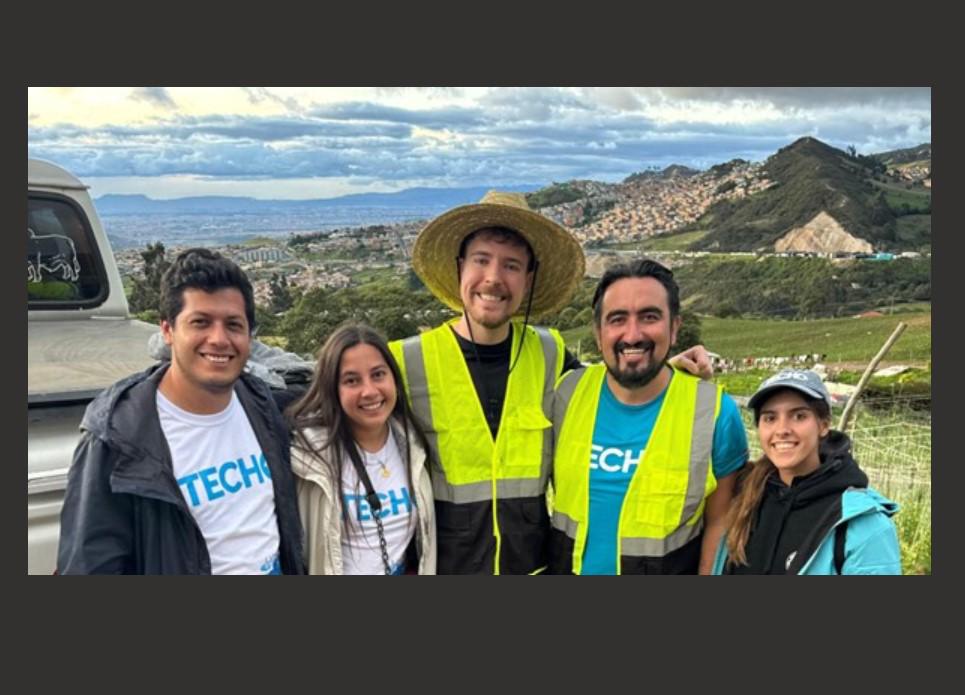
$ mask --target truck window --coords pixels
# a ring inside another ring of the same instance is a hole
[[[28,194],[27,237],[27,284],[29,309],[88,308],[102,303],[108,295],[107,280],[91,227],[81,208],[68,199],[53,195]]]

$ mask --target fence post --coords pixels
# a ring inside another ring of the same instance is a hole
[[[851,414],[856,404],[859,397],[877,366],[894,343],[906,328],[908,326],[903,322],[899,322],[895,329],[879,351],[867,366],[857,385],[855,393],[849,398],[838,424],[838,430],[844,432]]]

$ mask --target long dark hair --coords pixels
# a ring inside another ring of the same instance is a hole
[[[726,541],[729,565],[747,565],[746,548],[768,478],[778,470],[765,454],[742,470],[737,481],[737,492],[726,517],[727,532]],[[830,424],[831,414],[827,402],[820,398],[814,398],[795,390],[800,395],[819,420]],[[759,424],[762,407],[769,399],[757,404],[754,413],[755,425]],[[773,395],[781,391],[775,391]]]
[[[389,419],[389,426],[394,419],[403,430],[405,442],[397,442],[404,451],[405,471],[413,504],[417,509],[416,494],[411,473],[411,439],[413,435],[428,456],[428,444],[426,436],[409,411],[400,371],[383,337],[369,326],[358,323],[348,323],[340,326],[330,335],[319,351],[314,377],[306,393],[286,410],[286,416],[295,434],[295,444],[317,455],[328,467],[337,487],[337,494],[341,495],[343,467],[346,456],[356,465],[361,465],[359,448],[352,434],[350,423],[341,406],[339,396],[340,363],[345,351],[360,344],[367,344],[377,349],[385,361],[394,379],[397,395],[395,405]],[[319,446],[314,445],[305,433],[305,429],[311,427],[326,428],[328,438]],[[343,518],[350,519],[346,505],[342,504]]]

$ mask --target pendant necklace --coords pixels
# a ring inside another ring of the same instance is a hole
[[[374,463],[379,467],[379,473],[383,479],[387,479],[391,476],[391,472],[385,462],[384,458],[380,457],[376,457],[365,451],[366,458],[369,462]]]

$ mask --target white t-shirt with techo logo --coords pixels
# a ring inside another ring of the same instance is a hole
[[[404,570],[405,552],[415,533],[416,510],[405,470],[405,463],[391,430],[382,450],[372,453],[361,450],[363,463],[381,503],[379,517],[382,521],[391,573],[400,575]],[[345,456],[342,478],[343,500],[348,517],[344,522],[342,538],[343,575],[385,575],[385,570],[374,512],[366,500],[365,490],[350,459]]]
[[[182,494],[204,537],[210,557],[212,574],[280,574],[279,537],[272,482],[266,459],[245,412],[234,391],[227,409],[217,414],[199,415],[183,410],[166,398],[159,390],[156,399],[161,426],[172,454],[174,475]]]

